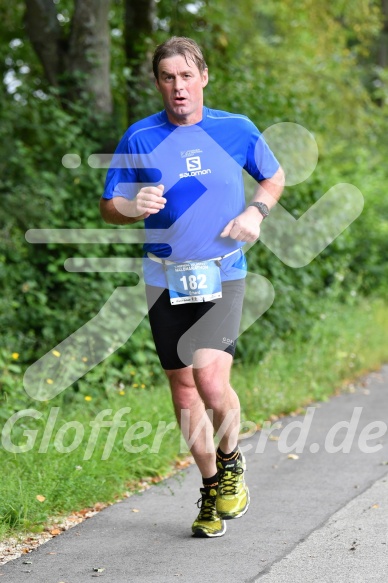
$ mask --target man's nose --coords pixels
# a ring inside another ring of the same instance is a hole
[[[175,79],[174,85],[174,89],[177,90],[179,90],[183,88],[184,87],[184,83],[182,78],[178,76]]]

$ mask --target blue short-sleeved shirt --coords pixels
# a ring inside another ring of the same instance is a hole
[[[245,210],[245,202],[242,170],[244,169],[258,181],[272,177],[279,167],[278,162],[262,137],[258,129],[247,117],[204,107],[202,120],[197,124],[186,126],[176,126],[169,121],[165,110],[135,123],[129,128],[119,143],[107,174],[103,198],[110,199],[117,196],[133,199],[141,188],[148,185],[165,185],[163,196],[168,200],[163,210],[145,219],[146,241],[144,248],[144,277],[147,284],[166,287],[166,279],[162,264],[146,258],[149,252],[159,257],[178,262],[212,259],[237,252],[222,260],[221,277],[223,281],[241,278],[246,269],[245,258],[241,250],[244,243],[219,236],[228,222]]]

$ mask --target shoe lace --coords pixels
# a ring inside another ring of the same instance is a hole
[[[238,492],[239,476],[244,473],[244,469],[240,466],[232,470],[226,469],[219,469],[219,490],[222,495],[236,495]]]
[[[202,492],[202,496],[198,500],[196,504],[199,509],[200,507],[200,512],[198,516],[198,520],[205,520],[203,521],[213,520],[216,515],[216,495],[212,495],[206,492]]]

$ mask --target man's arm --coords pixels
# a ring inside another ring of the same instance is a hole
[[[156,187],[146,187],[142,188],[133,200],[128,200],[123,197],[117,196],[111,199],[100,198],[100,213],[104,221],[109,224],[122,225],[134,223],[146,218],[152,214],[155,214],[165,207],[167,201],[163,196],[164,186],[160,185]]]
[[[228,223],[221,234],[221,238],[229,236],[233,239],[250,243],[255,241],[259,238],[260,232],[260,225],[264,217],[256,207],[248,206],[243,213]],[[283,170],[280,166],[275,174],[270,178],[264,180],[259,183],[255,194],[251,202],[261,202],[267,205],[270,210],[279,200],[284,189],[285,177]]]
[[[251,202],[264,202],[270,210],[276,204],[280,198],[284,188],[285,178],[283,168],[279,167],[276,173],[269,179],[264,180],[259,183],[254,197]]]

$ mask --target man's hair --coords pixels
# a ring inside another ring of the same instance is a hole
[[[179,55],[183,56],[186,60],[190,59],[194,62],[201,73],[203,73],[207,67],[204,57],[200,48],[196,42],[190,38],[174,36],[157,46],[153,56],[152,63],[153,71],[156,79],[158,79],[158,69],[160,61],[164,59]]]

